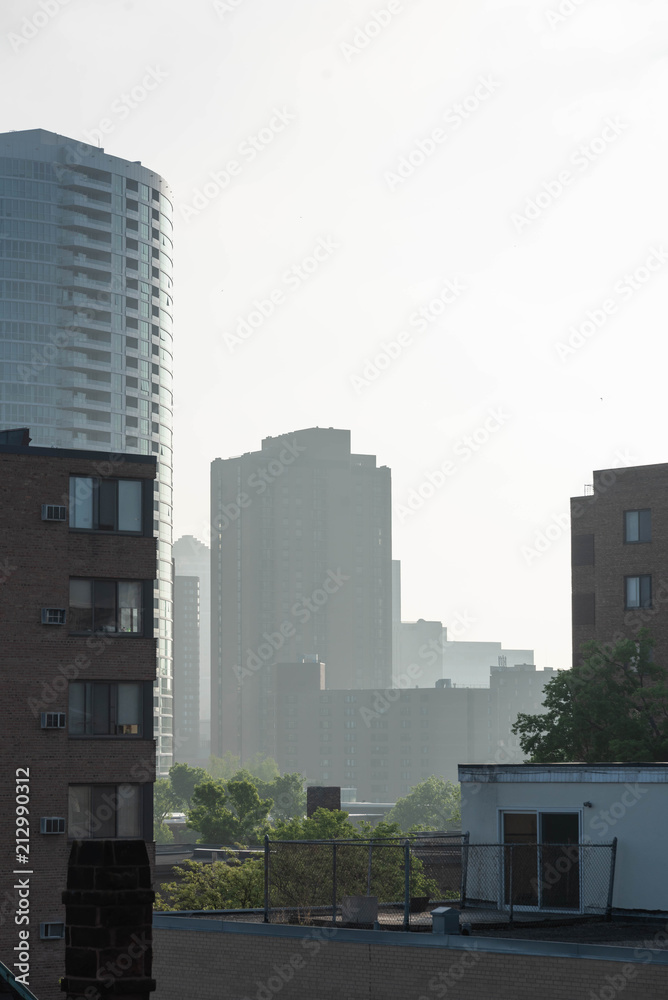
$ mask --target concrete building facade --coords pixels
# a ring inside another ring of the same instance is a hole
[[[375,456],[351,453],[349,430],[313,428],[263,440],[261,451],[212,463],[212,754],[221,755],[228,750],[244,759],[259,751],[270,751],[269,718],[272,708],[268,664],[297,662],[307,655],[327,663],[327,686],[333,689],[391,687],[392,646],[391,523],[390,469],[377,466]]]
[[[210,705],[211,675],[211,556],[209,547],[193,535],[185,535],[175,540],[173,547],[175,574],[181,576],[196,577],[199,582],[199,750],[202,759],[207,759],[210,753],[210,726],[211,710]],[[178,730],[177,726],[175,750],[179,751]],[[175,605],[175,620],[179,611]],[[175,664],[175,678],[179,669]]]
[[[174,575],[174,720],[176,736],[175,757],[176,762],[196,763],[200,758],[199,738],[200,732],[200,585],[198,577]]]
[[[153,625],[153,588],[156,570],[156,542],[153,536],[153,492],[156,464],[154,456],[124,455],[109,463],[108,454],[0,443],[0,696],[4,710],[0,746],[0,958],[16,975],[25,971],[12,965],[21,952],[28,954],[28,985],[41,1000],[58,1000],[65,956],[63,892],[71,840],[102,837],[145,839],[152,853],[152,793],[155,774],[155,742],[153,736],[153,688],[156,671],[156,643]]]
[[[154,505],[159,558],[154,613],[159,645],[159,678],[155,688],[159,770],[165,774],[172,757],[172,470],[173,207],[170,189],[160,175],[136,162],[108,155],[105,151],[41,129],[0,134],[0,429],[27,425],[36,446],[105,451],[108,458],[128,453],[158,458]]]
[[[267,668],[271,708],[267,718],[269,749],[282,771],[302,773],[311,783],[355,788],[357,801],[389,802],[406,795],[414,785],[433,774],[457,782],[457,765],[462,758],[474,762],[523,760],[510,729],[518,712],[513,713],[513,702],[523,711],[538,713],[542,711],[542,688],[554,672],[505,668],[492,674],[492,688],[412,687],[408,675],[405,688],[385,690],[327,690],[325,664],[314,662],[278,663]]]

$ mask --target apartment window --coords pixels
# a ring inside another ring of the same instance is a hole
[[[140,784],[95,785],[70,785],[68,799],[68,836],[73,839],[96,838],[140,838],[142,834],[142,797]]]
[[[69,686],[69,735],[74,736],[142,736],[144,729],[144,684],[140,682],[72,682]]]
[[[625,543],[642,543],[651,541],[651,509],[643,509],[641,510],[632,510],[624,512],[624,539]]]
[[[625,586],[626,608],[649,608],[652,606],[651,593],[651,575],[642,575],[640,576],[629,576],[625,577]]]
[[[106,632],[141,635],[143,628],[143,581],[122,581],[79,579],[70,579],[70,602],[69,615],[70,631],[76,633]]]
[[[141,480],[123,480],[89,477],[70,476],[70,496],[69,523],[71,528],[106,531],[122,531],[141,533],[143,526],[143,493]]]

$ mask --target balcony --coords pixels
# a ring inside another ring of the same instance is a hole
[[[89,235],[92,231],[89,230],[87,234],[61,229],[59,232],[59,244],[61,248],[80,247],[98,249],[111,249],[111,234],[101,234],[99,238],[97,236]]]
[[[102,191],[110,193],[111,187],[111,177],[107,180],[101,180],[70,168],[71,169],[60,169],[58,172],[61,187],[77,190],[86,195],[88,189],[95,191]]]
[[[93,378],[91,374],[74,370],[69,371],[60,371],[56,383],[58,387],[65,390],[78,391],[82,388],[87,388],[96,391],[104,391],[109,394],[111,388],[111,381],[110,374],[106,373],[102,373],[108,376],[106,381]]]
[[[65,272],[61,277],[61,286],[67,288],[77,288],[86,290],[91,288],[104,290],[110,292],[111,276],[106,280],[97,280],[90,277],[84,272],[73,272]]]
[[[57,204],[64,207],[80,207],[89,208],[101,211],[107,211],[111,204],[110,197],[106,198],[98,198],[71,190],[67,189],[58,189]]]
[[[104,218],[92,218],[90,215],[80,212],[62,210],[59,214],[57,222],[61,227],[77,227],[86,230],[95,230],[98,228],[109,230],[111,226],[111,214],[98,212],[98,216],[102,215]]]
[[[76,292],[66,291],[58,305],[66,310],[83,307],[84,310],[103,311],[109,314],[111,306],[111,298],[109,292],[96,291],[95,289],[87,289],[87,294],[82,291]]]

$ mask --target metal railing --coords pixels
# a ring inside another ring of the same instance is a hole
[[[611,916],[617,840],[604,844],[552,844],[545,843],[471,844],[467,833],[454,835],[423,834],[409,837],[361,840],[283,841],[264,839],[264,921],[271,922],[376,926],[398,929],[431,925],[431,910],[440,905],[456,906],[465,913],[462,919],[475,924],[592,915]]]
[[[459,900],[462,884],[462,848],[468,835],[429,834],[406,837],[361,840],[287,841],[265,840],[265,897],[264,922],[319,923],[373,925],[376,921],[383,926],[408,929],[413,924],[431,925],[431,908]]]
[[[490,844],[464,844],[461,908],[486,911],[493,916],[502,912],[511,923],[518,912],[528,915],[604,915],[608,920],[611,916],[617,841],[616,837],[611,843],[601,844],[584,843],[580,844],[524,843]]]

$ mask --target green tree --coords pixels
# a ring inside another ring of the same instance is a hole
[[[408,795],[399,799],[387,816],[387,822],[397,823],[402,831],[419,830],[435,830],[444,831],[453,826],[459,825],[461,818],[460,810],[461,798],[459,785],[433,775],[414,786]]]
[[[214,779],[226,781],[233,779],[237,780],[242,771],[244,777],[249,776],[264,782],[271,782],[280,775],[280,771],[275,760],[260,752],[257,753],[242,765],[240,757],[228,752],[221,758],[213,756],[209,758],[208,772]]]
[[[210,777],[216,780],[226,781],[232,778],[238,773],[241,768],[241,758],[228,751],[220,758],[212,755],[209,759],[207,770]]]
[[[258,752],[244,764],[244,769],[247,771],[256,779],[261,782],[268,783],[272,782],[280,776],[280,770],[274,758],[270,757],[265,754]]]
[[[349,819],[347,813],[340,810],[330,810],[322,808],[318,808],[311,817],[294,817],[289,820],[279,820],[271,833],[272,839],[281,840],[300,840],[360,839],[361,834]]]
[[[184,763],[176,763],[169,769],[169,776],[174,796],[178,803],[185,809],[190,808],[193,792],[198,785],[210,777],[204,768],[190,766]]]
[[[368,822],[356,827],[345,812],[319,808],[312,817],[279,823],[270,835],[270,905],[295,907],[304,915],[314,906],[331,904],[333,889],[333,845],[326,843],[286,843],[283,847],[279,841],[338,841],[336,849],[336,889],[339,902],[345,895],[363,895],[369,892],[385,902],[402,902],[405,890],[405,849],[399,826],[388,822],[379,823],[374,829]],[[410,890],[412,895],[428,895],[438,899],[439,891],[436,882],[426,876],[421,859],[411,855]]]
[[[181,880],[161,886],[163,891],[156,894],[155,910],[220,909],[255,908],[264,906],[264,858],[257,858],[241,863],[235,860],[230,863],[220,862],[205,865],[199,862],[187,861],[173,870]]]
[[[175,797],[169,779],[162,778],[155,781],[154,786],[154,823],[153,838],[158,844],[172,843],[174,838],[172,830],[166,825],[165,820],[168,815],[178,807],[178,801]]]
[[[297,773],[288,773],[275,777],[272,781],[268,782],[257,779],[252,779],[258,790],[259,795],[263,798],[271,798],[274,804],[271,811],[271,819],[273,823],[289,820],[293,818],[303,819],[306,811],[306,792],[304,788],[304,777]]]
[[[539,763],[578,761],[589,762],[630,761],[665,761],[668,757],[668,669],[653,661],[653,640],[646,629],[642,629],[635,640],[625,639],[613,645],[592,641],[582,646],[583,661],[569,670],[560,671],[545,687],[543,704],[547,711],[541,715],[519,714],[513,728],[523,750],[531,761]]]
[[[258,844],[268,829],[267,817],[273,804],[271,799],[261,800],[254,785],[247,781],[230,781],[226,784],[220,781],[207,781],[198,785],[193,793],[192,806],[187,815],[188,826],[201,832],[200,843],[238,844]]]

